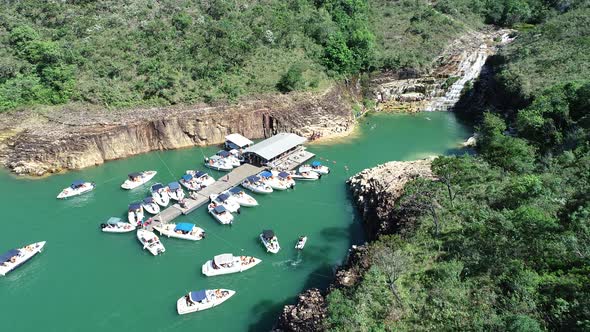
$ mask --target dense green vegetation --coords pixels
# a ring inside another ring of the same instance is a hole
[[[163,105],[234,99],[241,95],[298,89],[313,89],[326,84],[330,78],[369,69],[373,60],[374,37],[368,24],[368,9],[366,0],[231,1],[227,0],[195,1],[49,1],[4,1],[0,13],[0,111],[34,104],[59,104],[71,101],[115,107],[125,107],[145,105]]]
[[[3,2],[0,16],[0,111],[32,106],[72,103],[117,108],[158,105],[190,104],[198,102],[233,101],[243,95],[323,88],[345,76],[377,70],[427,70],[449,41],[469,29],[480,27],[484,23],[511,25],[523,22],[535,23],[555,12],[555,8],[565,10],[571,7],[570,1],[548,0],[443,0],[434,2],[427,0],[267,0],[149,1],[145,0],[117,1],[55,1],[26,0]]]
[[[370,245],[370,268],[355,288],[334,290],[328,297],[329,308],[328,329],[336,331],[465,331],[586,331],[590,330],[590,135],[590,81],[587,76],[588,32],[588,11],[582,7],[553,18],[524,34],[505,54],[500,65],[498,81],[508,93],[505,98],[521,100],[523,91],[531,91],[527,105],[517,110],[496,108],[491,112],[484,113],[478,126],[478,156],[440,157],[432,164],[439,181],[417,180],[409,184],[392,214],[393,223],[404,226],[394,234],[384,235]],[[526,81],[533,78],[540,87],[529,90]],[[571,45],[574,54],[565,51]]]

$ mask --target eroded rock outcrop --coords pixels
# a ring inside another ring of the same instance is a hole
[[[41,114],[23,112],[0,115],[0,160],[16,174],[40,175],[70,169],[77,169],[100,164],[106,161],[130,156],[155,150],[163,150],[222,143],[226,135],[236,132],[250,138],[265,138],[279,132],[292,132],[308,137],[325,137],[345,134],[353,128],[354,120],[352,115],[350,99],[354,98],[354,92],[343,87],[334,87],[322,94],[306,93],[269,96],[231,106],[217,106],[199,105],[191,107],[161,108],[128,111],[84,110],[54,110]]]
[[[428,158],[423,160],[411,161],[394,161],[383,164],[376,167],[364,170],[350,178],[347,182],[349,186],[355,202],[362,216],[368,238],[375,239],[378,235],[386,233],[392,233],[398,226],[392,213],[394,205],[403,193],[406,183],[419,177],[430,179],[435,178],[431,170],[431,165],[433,158]]]
[[[299,294],[297,303],[293,305],[288,305],[283,308],[283,311],[276,326],[273,330],[273,332],[278,332],[282,331],[287,332],[307,332],[320,331],[324,330],[323,324],[327,313],[327,305],[324,297],[318,288],[311,288]]]

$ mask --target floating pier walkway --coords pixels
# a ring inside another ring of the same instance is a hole
[[[264,170],[264,168],[254,166],[250,164],[244,164],[223,176],[211,185],[196,193],[196,199],[192,198],[185,198],[185,208],[181,208],[179,204],[177,203],[165,209],[155,216],[153,218],[155,223],[165,224],[182,215],[186,215],[203,205],[209,202],[209,196],[212,194],[218,194],[222,192],[238,185],[249,176],[255,175]]]

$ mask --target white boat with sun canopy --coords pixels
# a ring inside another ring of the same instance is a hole
[[[213,202],[208,205],[208,210],[211,215],[222,224],[225,225],[231,224],[233,221],[233,215],[228,211],[226,209],[223,205],[217,205],[217,204]]]
[[[0,254],[0,276],[4,276],[24,264],[36,255],[41,252],[47,242],[43,241],[28,245],[22,248],[8,250],[7,252]]]
[[[57,199],[63,199],[83,194],[92,191],[95,187],[95,183],[89,182],[82,180],[74,180],[70,186],[64,189],[58,194]]]
[[[165,207],[169,204],[170,200],[170,198],[167,192],[166,193],[166,188],[160,183],[156,183],[150,187],[150,192],[152,196],[152,197],[157,204],[163,207]]]
[[[129,205],[128,214],[128,221],[130,224],[137,225],[143,221],[144,217],[144,215],[143,208],[139,202],[134,202]]]
[[[268,252],[275,254],[280,250],[280,246],[278,240],[273,230],[263,230],[263,231],[260,235],[260,238],[263,244],[266,248]]]
[[[153,215],[160,213],[160,207],[155,201],[153,197],[145,197],[141,203],[144,210]]]
[[[207,261],[202,267],[202,273],[207,276],[215,276],[227,274],[243,272],[259,264],[261,260],[257,258],[249,256],[235,256],[229,253],[214,256],[212,260]]]
[[[213,290],[208,290],[192,291],[177,300],[177,311],[179,315],[210,309],[211,308],[221,304],[233,296],[236,292],[232,290],[222,289],[217,289]]]
[[[193,191],[197,191],[201,189],[201,187],[193,177],[192,175],[188,174],[184,174],[179,181],[180,184],[189,190]]]
[[[310,168],[312,171],[322,175],[330,173],[330,168],[324,165],[319,161],[314,161],[310,164],[303,165],[299,168],[302,173],[301,168]]]
[[[243,181],[241,185],[245,188],[255,193],[262,194],[269,194],[273,192],[273,189],[267,184],[261,181],[261,178],[257,176],[249,176]]]
[[[111,217],[104,223],[100,225],[102,231],[110,233],[125,233],[133,231],[137,228],[135,225],[124,221],[120,218],[115,217]]]
[[[229,212],[234,213],[240,213],[240,205],[235,198],[231,196],[228,194],[223,194],[223,193],[218,195],[214,194],[210,195],[210,200],[218,205],[223,205]]]
[[[166,224],[154,226],[152,227],[156,230],[162,235],[164,235],[168,237],[172,237],[187,240],[195,241],[203,239],[205,236],[205,232],[202,228],[198,227],[194,224],[190,223],[177,223],[179,224],[169,223],[171,224]]]
[[[209,158],[205,158],[204,163],[205,161],[205,166],[212,169],[220,171],[224,171],[227,172],[232,170],[233,166],[230,161],[229,161],[224,158],[217,155],[215,155]]]
[[[257,201],[251,196],[238,187],[234,187],[227,191],[225,191],[221,194],[226,194],[231,195],[232,199],[233,197],[239,205],[245,207],[252,207],[257,206],[259,205]]]
[[[178,182],[173,182],[169,183],[167,188],[167,192],[170,198],[176,201],[180,201],[184,199],[185,198],[185,194],[180,185]]]
[[[128,190],[136,188],[146,183],[152,179],[157,173],[157,171],[143,171],[141,172],[136,172],[128,174],[128,179],[120,186],[124,189]]]

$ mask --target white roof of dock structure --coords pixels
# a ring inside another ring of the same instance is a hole
[[[240,147],[248,146],[253,144],[253,141],[239,134],[236,133],[225,136],[226,141],[228,141]]]
[[[270,160],[293,148],[306,142],[307,140],[306,138],[292,133],[280,133],[269,138],[246,149],[243,153],[254,153],[267,160]]]

